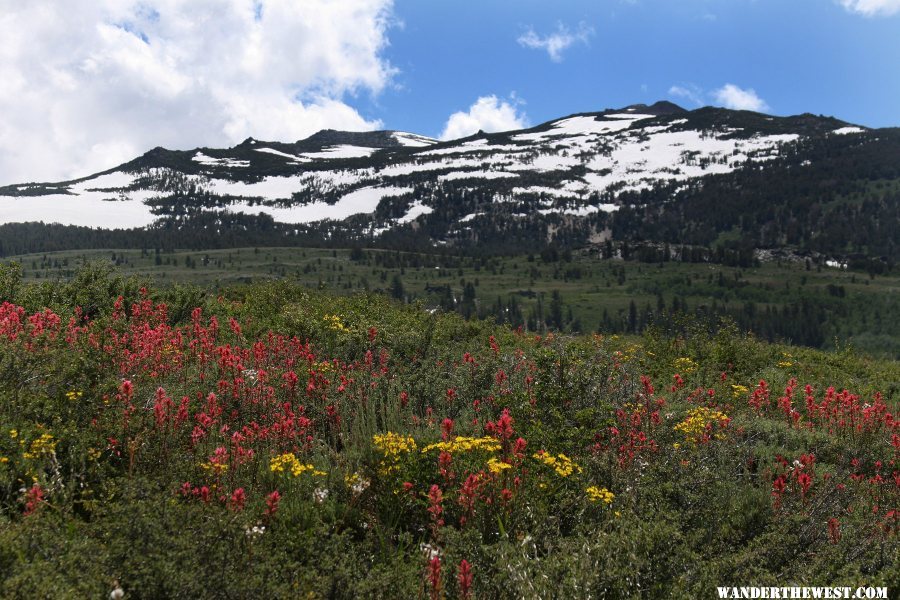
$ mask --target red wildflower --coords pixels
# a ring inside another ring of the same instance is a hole
[[[841,537],[839,520],[836,518],[830,518],[827,523],[829,535],[832,543],[835,544],[839,543]]]
[[[281,497],[280,493],[276,490],[267,495],[266,500],[266,505],[265,516],[270,517],[276,514],[278,509]]]
[[[516,458],[520,459],[524,458],[525,453],[525,449],[527,445],[527,441],[523,438],[519,437],[516,441],[513,448],[513,452]]]
[[[440,559],[438,556],[434,556],[429,562],[428,569],[428,577],[431,587],[431,598],[434,600],[441,598],[441,568]]]
[[[464,558],[460,563],[457,577],[461,598],[468,599],[471,595],[471,589],[473,577],[470,565]]]
[[[443,508],[441,504],[443,500],[443,495],[439,486],[435,484],[431,486],[428,497],[429,499],[429,506],[427,510],[431,516],[433,525],[436,529],[441,527],[444,525],[444,521],[442,517],[443,512]]]
[[[233,491],[229,503],[229,508],[236,511],[240,511],[244,508],[246,501],[246,494],[244,488],[238,488]]]
[[[812,484],[812,477],[808,473],[802,472],[797,475],[797,481],[801,488],[801,494],[805,497]]]
[[[44,499],[44,492],[39,484],[35,483],[25,494],[25,505],[24,516],[28,516],[34,514],[45,500]]]

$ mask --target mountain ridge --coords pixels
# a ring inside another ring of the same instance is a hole
[[[793,221],[813,206],[820,219],[832,213],[845,220],[861,220],[839,211],[862,211],[869,219],[891,218],[896,211],[893,196],[866,201],[867,181],[899,179],[900,130],[866,128],[831,117],[806,113],[784,117],[712,107],[689,110],[667,101],[565,116],[521,130],[475,134],[455,140],[440,140],[401,131],[348,132],[325,129],[296,142],[272,142],[249,138],[230,148],[153,149],[124,164],[93,175],[64,182],[17,184],[0,188],[0,220],[10,223],[55,220],[65,225],[93,227],[102,223],[106,229],[189,229],[198,225],[220,231],[224,224],[250,220],[316,243],[377,243],[460,246],[492,244],[496,237],[569,246],[585,245],[609,239],[707,245],[733,241],[759,248],[799,244],[776,215],[784,206]],[[693,207],[727,205],[732,197],[746,197],[747,214],[738,206],[731,207],[728,222]],[[806,248],[834,224],[820,221],[800,235],[799,247]],[[823,248],[835,254],[857,250],[853,234]],[[755,174],[761,169],[785,191],[779,195]],[[894,256],[894,244],[879,242],[882,254]]]

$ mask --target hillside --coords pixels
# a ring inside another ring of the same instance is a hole
[[[782,117],[707,107],[689,111],[667,102],[567,116],[526,130],[485,134],[445,142],[398,131],[357,133],[326,130],[291,144],[248,139],[233,148],[174,151],[158,148],[104,173],[66,182],[17,184],[0,188],[2,254],[91,247],[225,247],[237,245],[337,245],[366,244],[405,249],[437,247],[512,253],[541,244],[570,248],[613,241],[756,250],[779,248],[842,260],[856,256],[890,263],[896,260],[900,203],[900,130],[870,130],[827,117],[808,115]],[[43,221],[67,227],[10,225]],[[86,228],[127,229],[127,234]]]
[[[713,335],[696,324],[674,338],[653,330],[641,338],[539,336],[392,303],[378,296],[337,297],[280,282],[210,292],[188,287],[159,289],[94,268],[80,270],[69,284],[24,284],[5,266],[0,279],[0,597],[106,597],[119,588],[127,598],[196,597],[384,597],[474,598],[569,597],[712,597],[720,585],[899,586],[900,439],[897,433],[899,364],[758,342],[728,327]]]

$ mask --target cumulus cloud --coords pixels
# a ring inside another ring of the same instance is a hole
[[[869,16],[888,16],[900,13],[900,0],[838,0],[847,10]]]
[[[488,132],[506,131],[524,128],[528,126],[527,115],[519,112],[516,105],[520,102],[513,97],[512,102],[498,99],[495,95],[481,97],[466,111],[461,111],[454,113],[450,116],[439,138],[443,140],[457,139],[471,135],[481,130]]]
[[[181,148],[235,144],[248,136],[293,141],[326,127],[366,131],[382,124],[365,118],[346,101],[359,93],[377,94],[390,84],[394,71],[382,55],[392,17],[392,0],[194,0],[188,3],[175,0],[31,0],[5,4],[0,17],[0,115],[0,183],[68,178],[115,166],[156,145]]]
[[[684,84],[680,85],[672,85],[667,93],[671,96],[689,101],[697,106],[703,106],[703,91],[695,85],[691,84]]]
[[[717,104],[730,109],[763,112],[770,109],[768,105],[762,98],[761,99],[753,89],[743,89],[730,83],[712,92],[712,94]]]
[[[519,44],[527,48],[545,50],[553,62],[562,62],[563,52],[576,43],[588,44],[595,30],[583,21],[575,32],[570,31],[565,25],[559,23],[555,32],[542,37],[535,32],[533,28],[529,28],[526,32],[517,39]]]

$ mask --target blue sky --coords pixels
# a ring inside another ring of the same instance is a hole
[[[533,125],[566,114],[668,99],[690,108],[703,104],[721,104],[713,93],[727,84],[754,90],[773,114],[784,115],[807,112],[830,115],[869,126],[900,126],[900,14],[865,16],[828,0],[716,0],[558,1],[512,0],[485,2],[399,0],[394,8],[401,25],[391,29],[385,55],[398,70],[394,86],[373,99],[356,99],[363,113],[382,120],[388,127],[438,135],[449,113],[467,109],[477,97],[492,94],[507,100],[514,94],[519,108]],[[576,41],[554,62],[547,51],[525,47],[516,41],[531,29],[540,37],[557,32],[562,24],[572,34],[589,27],[587,42]],[[669,93],[674,85],[692,92],[694,99]]]
[[[690,108],[706,104],[755,109],[782,115],[812,112],[870,126],[900,126],[900,0],[190,0],[0,0],[0,183],[70,179],[113,167],[158,146],[176,149],[232,146],[251,136],[261,140],[296,141],[324,128],[352,130],[395,129],[447,138],[532,125],[569,114],[668,99]]]

